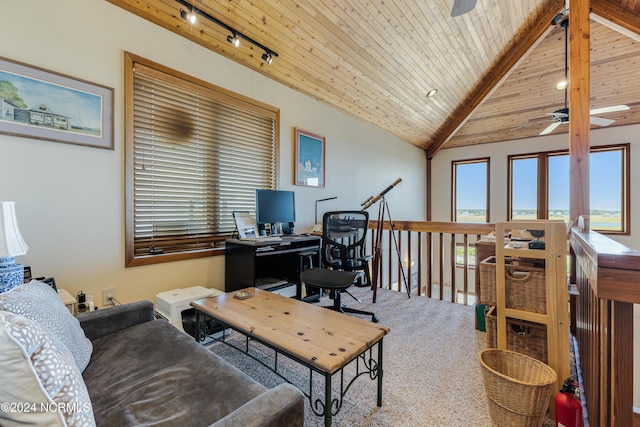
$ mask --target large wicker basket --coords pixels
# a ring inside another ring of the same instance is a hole
[[[480,352],[480,359],[486,392],[489,403],[489,411],[492,422],[497,426],[540,427],[544,421],[552,392],[552,387],[557,377],[556,373],[552,368],[538,360],[519,353],[508,350],[494,349],[487,349]]]

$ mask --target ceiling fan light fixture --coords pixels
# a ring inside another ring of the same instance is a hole
[[[429,91],[426,96],[428,98],[432,98],[437,94],[438,90],[439,89],[434,88]]]

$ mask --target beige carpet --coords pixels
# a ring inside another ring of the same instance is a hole
[[[377,304],[371,304],[371,290],[351,287],[352,291],[364,301],[362,305],[345,294],[343,301],[354,307],[376,311],[380,318],[380,323],[390,327],[391,331],[384,341],[383,407],[376,407],[376,382],[365,376],[359,378],[346,393],[341,410],[334,418],[333,425],[338,427],[371,426],[399,427],[404,426],[491,426],[478,356],[480,349],[484,348],[484,333],[474,330],[474,308],[415,296],[409,299],[406,294],[393,291],[379,290]],[[268,387],[284,381],[244,354],[217,342],[208,347]],[[284,357],[279,357],[279,371],[307,392],[309,371]],[[314,415],[307,400],[305,426],[323,426],[323,419]],[[252,353],[266,361],[273,360],[273,355],[253,342]],[[313,388],[314,396],[320,398],[324,382],[317,374]],[[239,334],[235,333],[231,338],[240,340]],[[339,382],[339,376],[332,381]]]

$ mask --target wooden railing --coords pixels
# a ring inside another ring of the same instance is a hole
[[[411,294],[422,295],[432,298],[469,305],[476,303],[475,269],[475,242],[495,229],[495,224],[406,221],[393,221],[394,230],[392,235],[389,221],[385,221],[381,231],[381,256],[378,271],[371,274],[378,278],[378,287],[406,292],[405,280],[410,289]],[[377,223],[371,220],[370,225],[371,229],[369,247],[370,253],[374,253],[377,231]]]
[[[579,295],[575,303],[575,334],[580,354],[583,384],[589,421],[591,427],[625,427],[633,425],[633,304],[640,303],[640,252],[634,251],[596,232],[581,233],[574,229],[571,234],[572,270],[571,279],[577,286]]]
[[[634,251],[598,233],[580,233],[573,228],[571,235],[571,283],[577,284],[578,294],[572,306],[575,335],[579,350],[579,357],[588,418],[592,427],[625,427],[633,425],[633,304],[640,304],[640,252]],[[382,229],[381,262],[377,275],[380,287],[405,292],[404,280],[400,267],[404,268],[411,294],[424,296],[464,304],[473,304],[477,295],[472,275],[476,272],[471,268],[475,261],[475,242],[495,228],[494,224],[394,221],[393,235],[387,221]],[[374,251],[378,224],[370,222],[370,254]]]

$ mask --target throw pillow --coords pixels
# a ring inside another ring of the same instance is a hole
[[[26,284],[14,288],[0,295],[0,310],[2,310],[21,315],[40,324],[43,328],[56,335],[69,350],[73,356],[77,365],[81,372],[85,369],[89,362],[93,348],[90,340],[86,338],[78,320],[73,316],[62,302],[55,291],[47,284],[34,280]]]
[[[0,311],[0,376],[3,380],[0,386],[0,425],[15,426],[25,425],[68,426],[95,426],[92,406],[85,384],[72,356],[67,348],[55,335],[48,332],[36,322],[14,313]]]

